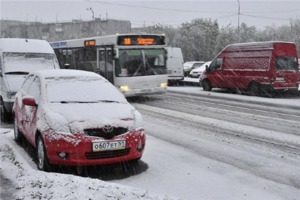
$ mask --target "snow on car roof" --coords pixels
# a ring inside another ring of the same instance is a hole
[[[50,69],[48,70],[41,70],[33,72],[32,74],[35,74],[43,78],[58,77],[81,77],[95,77],[102,78],[103,80],[107,80],[101,76],[93,72],[86,71],[80,70],[62,69]]]
[[[49,53],[54,54],[54,51],[48,42],[44,40],[33,39],[11,38],[0,38],[0,48],[2,52],[18,52],[37,53]]]

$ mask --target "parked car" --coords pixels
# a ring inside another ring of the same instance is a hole
[[[168,82],[170,85],[181,81],[184,79],[183,68],[184,60],[183,62],[183,57],[182,53],[181,48],[175,47],[166,47],[167,55],[167,62],[168,78]]]
[[[59,65],[54,51],[48,42],[44,40],[31,39],[19,38],[0,38],[0,75],[1,89],[0,93],[1,115],[1,121],[8,121],[11,119],[12,107],[15,99],[15,95],[20,88],[28,73],[36,70],[47,69],[59,69]]]
[[[205,61],[188,61],[190,62],[186,62],[185,61],[184,66],[183,70],[185,78],[187,76],[189,76],[190,71],[196,68],[201,66],[201,65],[205,63]]]
[[[14,122],[14,135],[16,142],[25,138],[35,147],[38,159],[38,169],[50,172],[53,165],[70,166],[74,166],[81,167],[123,162],[124,161],[138,161],[142,156],[145,144],[145,132],[143,126],[143,121],[140,113],[129,103],[121,92],[104,78],[96,73],[84,71],[63,69],[59,70],[45,70],[34,72],[28,75],[17,95],[13,106]]]
[[[199,78],[205,70],[207,65],[208,66],[209,66],[211,62],[212,61],[209,61],[205,63],[199,67],[192,70],[191,71],[189,75],[189,77],[195,78]]]

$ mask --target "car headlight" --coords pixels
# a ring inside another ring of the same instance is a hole
[[[133,112],[135,124],[135,129],[142,128],[143,128],[143,120],[142,116],[139,111],[138,111],[134,109],[132,112]]]

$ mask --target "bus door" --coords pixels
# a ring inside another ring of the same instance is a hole
[[[104,77],[110,82],[113,84],[114,82],[114,72],[113,54],[113,46],[100,46],[99,48],[98,46],[97,61],[97,68],[99,69],[100,75]]]

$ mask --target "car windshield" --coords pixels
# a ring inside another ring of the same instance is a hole
[[[125,103],[127,102],[123,95],[112,85],[98,78],[90,77],[62,77],[58,78],[46,78],[46,86],[47,96],[48,102],[53,103],[87,103],[108,102],[114,102]]]
[[[55,59],[55,54],[41,53],[9,53],[7,52],[3,54],[4,72],[10,74],[22,72],[24,72],[28,73],[34,71],[38,69],[54,69],[56,60]]]
[[[294,57],[280,56],[276,58],[276,70],[297,70],[298,66],[297,65],[297,59]]]

